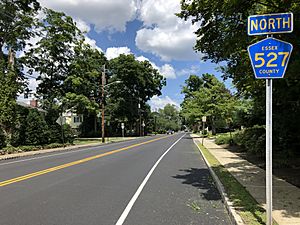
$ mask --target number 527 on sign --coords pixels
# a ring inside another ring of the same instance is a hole
[[[293,47],[291,44],[274,38],[267,38],[252,45],[248,47],[248,51],[256,78],[266,79],[273,78],[283,78]]]

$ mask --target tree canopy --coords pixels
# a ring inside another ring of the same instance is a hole
[[[214,0],[210,1],[200,0],[181,0],[181,12],[177,15],[185,20],[189,20],[199,25],[199,29],[196,31],[197,41],[194,49],[204,54],[203,60],[210,60],[217,63],[222,62],[227,64],[220,68],[224,79],[231,77],[239,95],[253,100],[253,106],[251,122],[253,123],[247,126],[264,125],[265,105],[265,84],[263,80],[256,80],[253,73],[247,51],[248,46],[264,38],[263,36],[247,36],[247,17],[251,15],[290,12],[294,13],[294,33],[274,35],[275,37],[290,43],[294,46],[293,52],[284,79],[276,80],[273,84],[273,107],[274,105],[273,117],[275,122],[274,127],[274,141],[278,149],[296,149],[297,144],[300,137],[300,121],[299,117],[300,109],[299,105],[300,103],[300,46],[299,42],[300,30],[300,21],[295,18],[300,18],[300,5],[298,0],[291,0],[287,1],[277,0],[250,0],[232,0],[226,1]]]
[[[0,129],[3,129],[8,138],[7,142],[10,142],[15,119],[16,103],[16,99],[18,94],[22,89],[26,83],[24,77],[23,71],[23,66],[21,62],[14,57],[17,51],[23,50],[28,40],[35,35],[34,28],[37,24],[35,17],[40,7],[38,2],[35,0],[21,0],[17,1],[11,0],[0,1],[0,87],[1,85],[0,94]]]
[[[234,108],[236,103],[234,98],[224,84],[217,79],[214,75],[208,74],[203,74],[201,78],[194,75],[192,75],[185,81],[186,85],[182,89],[185,96],[183,103],[181,105],[182,109],[181,114],[185,119],[188,124],[194,125],[202,121],[202,116],[207,116],[208,122],[212,129],[214,134],[216,133],[217,123],[223,121],[228,123],[232,120]],[[192,81],[196,81],[197,87],[195,87],[195,82]]]
[[[116,81],[120,81],[120,83],[110,85],[107,90],[107,94],[109,97],[107,100],[108,108],[110,116],[121,121],[128,121],[131,127],[133,127],[135,122],[139,119],[140,115],[147,116],[147,107],[146,102],[155,95],[161,95],[161,89],[167,83],[164,77],[147,61],[140,62],[132,55],[120,55],[120,56],[110,61],[108,67],[112,74],[109,80],[110,84]]]

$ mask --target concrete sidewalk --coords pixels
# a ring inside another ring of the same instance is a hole
[[[243,159],[237,155],[215,144],[213,140],[205,139],[204,141],[204,145],[215,157],[248,191],[257,201],[260,204],[265,208],[265,170],[262,169],[247,161]],[[300,189],[279,178],[273,176],[273,217],[279,225],[300,225]],[[202,139],[195,135],[192,135],[196,142],[201,143]]]

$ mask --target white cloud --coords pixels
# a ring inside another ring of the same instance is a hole
[[[139,62],[145,61],[149,61],[152,65],[152,62],[147,58],[143,56],[139,56],[135,58],[137,59],[135,60],[141,61]],[[155,65],[154,62],[153,64]]]
[[[139,19],[144,22],[145,27],[137,32],[136,41],[137,47],[146,52],[149,52],[158,56],[164,61],[177,60],[196,60],[200,58],[200,55],[195,53],[193,49],[196,42],[196,37],[194,33],[197,29],[197,25],[192,25],[191,21],[183,21],[174,14],[180,12],[180,0],[143,0],[141,3]]]
[[[163,65],[160,69],[160,73],[166,78],[173,79],[177,78],[176,77],[175,69],[169,64],[167,64]]]
[[[147,61],[151,64],[153,68],[158,69],[156,70],[160,71],[160,69],[155,63],[151,61],[147,58],[143,56],[138,56],[140,57],[136,57],[136,60],[143,62],[141,61]]]
[[[76,26],[77,26],[80,31],[84,33],[88,33],[89,32],[91,28],[89,24],[88,24],[84,21],[83,20],[78,18],[79,19],[75,19]]]
[[[83,31],[89,32],[91,28],[91,24],[95,25],[95,30],[99,32],[107,29],[111,31],[125,31],[127,23],[137,18],[143,22],[145,27],[137,31],[136,42],[137,47],[143,51],[151,53],[159,57],[164,61],[179,60],[196,60],[200,58],[200,55],[194,52],[193,47],[197,38],[193,32],[197,30],[197,25],[192,25],[190,21],[183,21],[174,14],[180,12],[180,0],[112,0],[114,1],[100,0],[40,0],[42,5],[58,11],[62,11],[74,18],[79,28]]]
[[[128,55],[128,54],[132,54],[130,49],[127,47],[110,47],[112,48],[107,48],[106,52],[106,56],[108,60],[115,58],[117,58],[119,55],[123,54]]]
[[[114,1],[106,0],[44,0],[40,0],[41,5],[58,11],[62,11],[71,16],[75,18],[79,18],[89,24],[94,24],[96,31],[101,31],[105,29],[120,31],[125,31],[126,27],[126,23],[133,20],[136,16],[137,10],[137,0],[112,0]]]
[[[176,78],[176,74],[175,70],[172,65],[168,64],[164,64],[164,65],[160,67],[155,64],[155,63],[151,61],[147,58],[143,56],[140,56],[136,58],[139,61],[149,61],[150,63],[153,67],[154,68],[158,70],[160,74],[161,74],[166,78],[170,79],[174,79]]]
[[[192,66],[189,68],[185,68],[180,70],[177,74],[180,76],[193,75],[198,75],[196,74],[200,75],[197,73],[201,72],[201,70],[200,66],[194,66],[196,65]]]
[[[140,7],[140,14],[139,16],[146,26],[150,27],[155,24],[161,27],[170,28],[168,27],[176,26],[178,20],[174,13],[179,12],[180,12],[180,1],[178,0],[142,0]]]
[[[101,52],[103,52],[103,50],[99,47],[97,46],[96,41],[97,40],[92,39],[87,36],[85,36],[85,43],[90,45],[92,48],[96,49]]]
[[[173,100],[168,96],[163,97],[153,96],[149,102],[150,105],[152,110],[160,109],[164,108],[167,104],[175,105],[179,110],[180,106],[179,103],[178,103]]]

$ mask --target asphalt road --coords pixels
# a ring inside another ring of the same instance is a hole
[[[162,224],[173,225],[189,225],[193,224],[214,225],[227,225],[231,222],[207,168],[196,147],[189,136],[181,133],[176,135],[150,137],[119,143],[65,152],[48,154],[12,160],[0,161],[0,225],[7,225],[115,225],[158,225]]]

